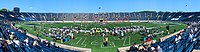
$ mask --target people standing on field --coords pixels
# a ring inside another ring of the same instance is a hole
[[[108,45],[108,40],[109,42],[107,35],[104,39],[103,45],[106,46]]]

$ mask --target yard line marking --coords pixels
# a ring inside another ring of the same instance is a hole
[[[72,46],[74,43],[71,43]]]
[[[86,47],[86,44],[84,44],[84,47]]]
[[[91,42],[91,46],[93,43],[94,42]]]
[[[122,40],[122,39],[117,38],[119,39],[117,39],[113,36],[112,36],[114,40]]]
[[[92,43],[91,41],[91,45],[102,45],[100,44],[104,42],[97,42],[93,41]]]
[[[102,46],[104,45],[102,44],[101,43],[101,48],[104,48]]]
[[[126,36],[125,39],[123,43],[123,46],[126,46],[124,45],[126,41]]]
[[[76,43],[77,45],[80,41],[81,40],[82,40],[82,39],[83,38],[79,39],[80,40]]]
[[[111,48],[115,47],[115,46],[114,42],[110,42],[110,44],[109,44],[106,46],[105,47],[102,43],[101,46],[100,44],[101,48]]]
[[[128,35],[129,39],[129,44],[130,46],[130,41],[131,37],[129,36]]]
[[[115,48],[115,46],[114,42],[112,42],[114,46]]]
[[[87,38],[87,36],[81,44],[82,46],[83,44]]]

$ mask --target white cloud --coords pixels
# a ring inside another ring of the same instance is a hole
[[[29,9],[33,9],[33,7],[29,7]]]

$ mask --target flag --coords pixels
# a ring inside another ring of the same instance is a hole
[[[101,7],[98,8],[101,9]]]

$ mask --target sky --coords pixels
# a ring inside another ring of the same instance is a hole
[[[175,12],[180,11],[191,12],[195,12],[200,11],[200,0],[0,0],[0,9],[2,8],[6,8],[10,10],[13,10],[14,7],[19,7],[22,13],[23,12],[39,12],[44,13],[48,12],[57,13],[88,13],[105,12],[130,12],[147,11],[145,10],[152,11],[171,11]],[[98,8],[101,7],[101,9]]]

